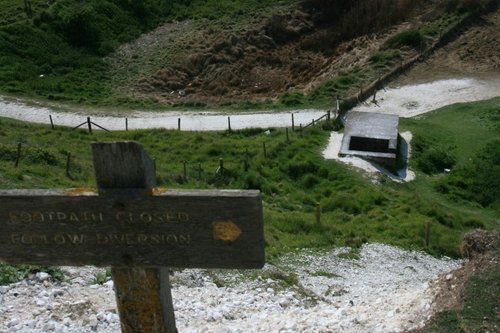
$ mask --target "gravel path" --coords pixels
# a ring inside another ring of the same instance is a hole
[[[288,333],[297,332],[354,332],[358,333],[399,332],[422,325],[435,311],[433,305],[437,291],[432,282],[441,274],[447,274],[461,265],[460,261],[435,258],[420,252],[405,251],[395,247],[379,244],[364,244],[359,253],[359,259],[345,259],[349,249],[341,248],[321,252],[305,250],[279,258],[260,271],[236,271],[186,270],[175,272],[172,278],[172,291],[178,329],[180,333],[218,332],[223,333],[264,332]],[[100,285],[88,285],[99,270],[93,267],[64,267],[67,282],[54,282],[44,272],[18,283],[0,287],[0,332],[119,332],[119,319],[116,312],[112,280]]]
[[[500,79],[483,80],[468,78],[433,81],[435,82],[384,89],[376,93],[377,104],[368,102],[356,107],[354,111],[376,112],[396,114],[402,117],[410,117],[434,110],[440,107],[454,103],[488,99],[500,95]],[[193,131],[224,130],[228,129],[228,117],[231,117],[231,129],[254,127],[266,128],[271,127],[291,127],[291,114],[294,114],[295,125],[306,124],[324,115],[326,110],[307,109],[282,112],[228,113],[206,112],[134,112],[128,115],[128,129],[158,128],[178,129],[178,119],[181,118],[181,129]],[[88,114],[83,114],[81,110],[77,112],[65,112],[37,105],[28,105],[18,101],[9,100],[0,97],[0,116],[33,122],[49,124],[51,114],[55,125],[74,127],[86,121]],[[110,130],[125,130],[125,116],[108,116],[92,115],[92,121]]]

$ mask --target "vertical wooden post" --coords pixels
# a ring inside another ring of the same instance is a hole
[[[316,223],[319,225],[321,225],[321,207],[320,203],[316,203]]]
[[[51,125],[51,129],[54,130],[54,125],[52,115],[49,115],[49,117]]]
[[[375,103],[376,103],[376,95],[377,91],[375,89],[374,92],[372,102]]]
[[[17,151],[15,163],[15,168],[17,168],[19,164],[20,158],[21,156],[22,144],[23,143],[19,142],[17,147]]]
[[[231,132],[231,120],[229,116],[228,117],[228,131]]]
[[[327,121],[330,122],[331,117],[331,113],[329,109],[327,112]]]
[[[128,118],[125,118],[125,128],[127,132],[128,130]]]
[[[263,145],[263,149],[264,157],[267,158],[267,154],[266,143],[264,140]]]
[[[69,152],[67,156],[66,165],[66,176],[69,178],[71,178],[69,171],[71,158],[71,153]]]
[[[116,293],[117,305],[121,322],[121,329],[123,333],[143,332],[166,333],[177,333],[169,279],[169,271],[167,267],[155,268],[121,268],[112,267],[112,275]],[[140,144],[133,142],[117,142],[113,143],[92,143],[95,176],[100,195],[112,195],[114,191],[119,191],[125,189],[152,189],[156,184],[152,158],[147,155]]]
[[[312,119],[312,125],[315,126],[315,119]]]
[[[246,148],[245,152],[244,167],[244,171],[247,172],[249,168],[249,155],[248,148]]]
[[[224,161],[221,157],[219,160],[219,171],[222,176],[224,173]]]
[[[295,131],[294,116],[293,112],[291,115],[292,123],[292,131]]]
[[[87,121],[89,133],[92,134],[92,127],[90,117],[87,117]]]
[[[425,247],[428,248],[430,244],[431,225],[430,221],[428,221],[426,222],[425,237]]]
[[[181,128],[181,118],[178,118],[178,129],[180,132]]]

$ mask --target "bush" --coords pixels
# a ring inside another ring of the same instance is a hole
[[[419,30],[413,29],[409,29],[398,34],[389,39],[386,43],[387,47],[395,49],[405,46],[416,48],[418,48],[425,44],[425,39],[423,34]]]
[[[500,140],[496,140],[491,142],[473,158],[465,164],[455,169],[438,189],[443,193],[452,191],[465,199],[479,203],[484,207],[493,206],[500,203]]]
[[[288,106],[299,106],[303,104],[304,102],[304,96],[302,93],[296,92],[285,92],[282,96],[280,102],[285,105]]]
[[[36,149],[31,149],[27,151],[27,159],[33,163],[39,164],[43,164],[52,165],[52,166],[57,165],[57,159],[55,155],[50,152],[40,148],[34,148]]]
[[[316,173],[319,169],[318,165],[311,161],[304,162],[300,162],[290,163],[287,167],[286,173],[293,179],[295,179],[295,180],[300,178],[304,175],[311,173]]]
[[[417,167],[422,171],[427,174],[434,174],[442,172],[446,169],[451,169],[455,164],[456,160],[454,156],[447,150],[443,148],[437,148],[431,147],[419,155],[417,162]]]
[[[17,155],[16,148],[1,144],[0,145],[0,160],[11,161],[15,161]]]

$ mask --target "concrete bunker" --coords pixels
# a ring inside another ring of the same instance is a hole
[[[349,112],[345,119],[345,130],[340,151],[341,156],[349,155],[362,157],[393,166],[396,164],[398,139],[399,116],[395,115],[366,112]]]

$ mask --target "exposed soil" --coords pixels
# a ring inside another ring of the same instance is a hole
[[[227,23],[208,21],[191,21],[171,23],[163,26],[118,50],[108,61],[111,65],[117,89],[124,94],[141,99],[151,99],[163,102],[198,101],[219,104],[231,101],[255,101],[276,99],[287,91],[307,91],[328,79],[357,66],[362,66],[389,36],[412,25],[408,22],[390,25],[374,33],[362,34],[355,32],[346,40],[332,32],[332,22],[327,24],[316,17],[312,11],[298,7],[286,7],[271,13],[263,13],[260,17]],[[420,8],[417,19],[424,10]]]
[[[500,78],[500,10],[498,9],[477,19],[468,26],[464,27],[453,36],[454,39],[436,51],[424,62],[416,64],[410,71],[396,80],[393,84],[399,85],[412,84],[450,78],[471,77],[482,79],[496,79]]]
[[[411,27],[417,26],[432,16],[433,7],[425,7],[414,10],[407,21],[377,29],[372,33],[359,33],[346,40],[332,36],[332,25],[317,19],[312,11],[297,7],[283,7],[271,13],[264,13],[257,17],[242,19],[236,22],[192,21],[169,23],[131,43],[122,46],[108,61],[111,65],[117,91],[132,97],[169,103],[186,102],[204,102],[219,104],[235,101],[252,101],[275,100],[287,91],[307,92],[327,80],[356,67],[361,67],[369,61],[370,56],[379,51],[385,41],[396,33]],[[417,64],[408,75],[397,81],[405,84],[453,77],[474,76],[498,77],[500,69],[500,10],[496,10],[476,20],[451,37],[451,41],[433,54],[425,63]],[[406,48],[402,54],[405,59],[416,55],[416,50]]]
[[[433,282],[430,287],[436,290],[436,294],[435,305],[438,313],[449,310],[460,309],[463,305],[463,296],[466,285],[470,278],[474,276],[479,276],[496,267],[500,264],[499,250],[499,234],[496,232],[489,232],[482,230],[475,230],[465,235],[461,250],[463,256],[467,259],[461,267],[453,271],[448,274],[444,274],[438,279]],[[422,331],[419,329],[409,331],[412,333],[418,333]],[[483,320],[488,320],[488,318],[483,318]]]

